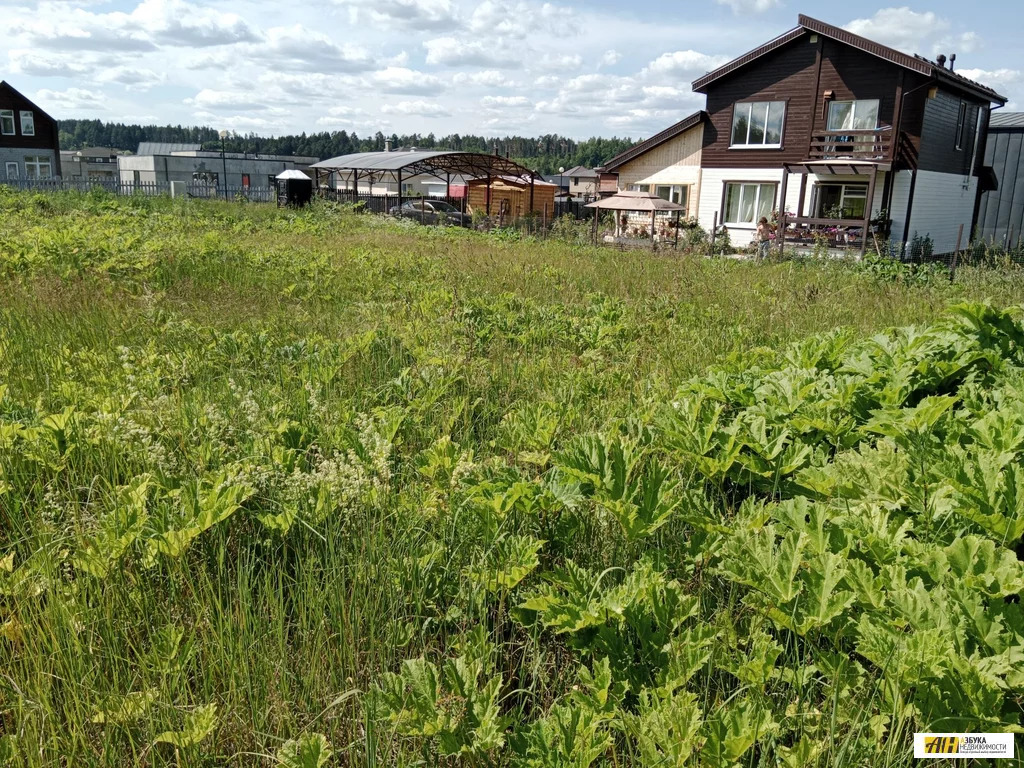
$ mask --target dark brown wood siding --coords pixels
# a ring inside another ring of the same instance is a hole
[[[807,159],[811,136],[827,131],[827,110],[823,95],[830,90],[837,101],[879,99],[879,127],[887,126],[895,130],[894,121],[899,119],[898,104],[901,84],[903,94],[926,82],[926,78],[868,53],[823,36],[813,43],[809,33],[706,87],[709,118],[705,131],[702,165],[709,168],[747,167],[780,167],[783,162],[796,163]],[[786,100],[787,106],[782,149],[730,149],[733,105],[741,101]],[[920,144],[923,104],[922,100],[919,112],[905,108],[902,128],[910,157],[916,157]],[[817,55],[821,52],[819,72]]]
[[[701,165],[708,168],[781,167],[783,162],[799,162],[805,159],[810,137],[818,46],[809,42],[810,35],[804,35],[788,45],[764,56],[747,66],[707,86],[707,109],[709,119],[705,126]],[[749,101],[787,101],[781,149],[729,149],[734,104]]]
[[[0,148],[49,149],[55,152],[57,165],[53,173],[59,173],[59,143],[57,122],[7,83],[1,83],[0,88],[0,109],[10,109],[15,111],[15,135],[0,135]],[[19,112],[23,110],[33,111],[35,136],[22,136]]]
[[[970,174],[976,146],[979,110],[988,108],[987,104],[983,105],[973,100],[939,88],[934,97],[926,97],[923,113],[922,137],[918,163],[921,170],[964,175]],[[956,137],[961,103],[966,105],[964,133],[960,150],[956,148]]]

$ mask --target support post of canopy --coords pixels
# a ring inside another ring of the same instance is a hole
[[[402,170],[398,168],[397,175],[398,197],[398,204],[399,212],[401,213],[403,202],[402,175]]]
[[[450,172],[446,172],[446,191],[445,193],[446,201],[450,199],[451,195],[451,176]]]
[[[485,204],[486,215],[489,217],[491,213],[491,176],[489,171],[487,175],[486,190],[486,206]]]
[[[787,164],[783,164],[783,172],[780,190],[780,196],[778,212],[778,219],[780,226],[784,226],[784,217],[788,187],[789,167]],[[782,233],[777,233],[777,238],[780,256],[782,255],[782,250],[784,243],[784,237],[778,236]]]
[[[530,179],[530,188],[529,209],[529,213],[532,214],[534,210],[534,194],[535,184],[534,186],[535,176],[531,172]]]
[[[877,171],[877,166],[871,166],[869,172],[869,181],[866,204],[865,205],[865,217],[862,228],[860,258],[863,259],[866,253],[868,232],[874,203],[874,195],[876,187]]]

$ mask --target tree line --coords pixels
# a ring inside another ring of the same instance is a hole
[[[386,135],[379,131],[372,136],[361,136],[343,131],[266,137],[255,134],[233,134],[224,140],[223,147],[227,152],[313,156],[323,159],[355,152],[383,151],[389,140],[393,148],[445,149],[494,153],[509,157],[541,173],[557,173],[559,167],[567,168],[577,165],[592,167],[601,164],[633,145],[632,139],[614,137],[609,139],[596,137],[581,141],[554,134],[533,137],[507,136],[502,138],[454,134],[438,137],[433,134]],[[59,127],[61,148],[73,150],[97,146],[132,152],[143,142],[199,143],[205,149],[221,151],[222,143],[217,131],[209,127],[172,125],[154,126],[105,122],[98,120],[60,120]]]

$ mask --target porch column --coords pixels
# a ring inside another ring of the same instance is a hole
[[[783,172],[782,181],[780,189],[780,198],[778,211],[779,215],[778,219],[781,226],[785,226],[785,204],[788,188],[788,182],[789,170],[788,165],[783,164]],[[782,254],[784,245],[784,239],[780,230],[777,234],[777,239],[780,255]]]
[[[397,172],[398,200],[398,206],[401,213],[401,208],[403,204],[402,177],[402,171],[400,168]]]
[[[862,234],[862,244],[859,258],[863,259],[866,253],[867,245],[867,240],[874,201],[874,195],[876,187],[877,171],[877,166],[872,166],[870,172],[869,181],[865,211],[865,217]]]

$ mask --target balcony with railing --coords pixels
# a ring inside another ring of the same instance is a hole
[[[826,131],[812,135],[808,160],[812,161],[849,159],[873,161],[886,161],[892,159],[892,142],[893,132],[890,126],[872,130],[848,130]]]

